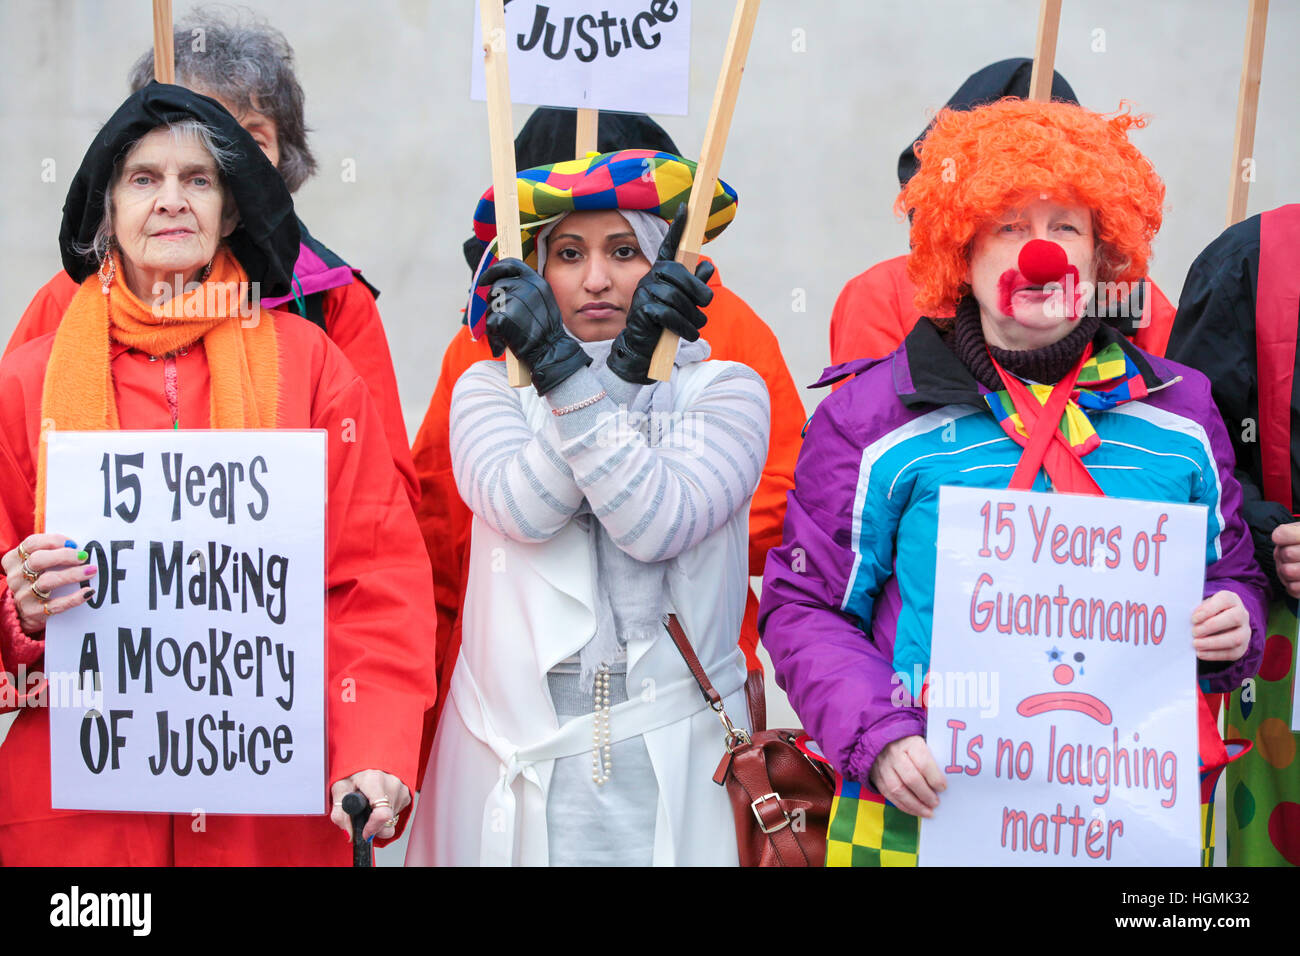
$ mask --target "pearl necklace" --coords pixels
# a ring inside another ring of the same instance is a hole
[[[593,742],[592,754],[593,780],[598,786],[603,786],[610,779],[612,772],[610,733],[610,669],[608,665],[602,664],[595,674],[594,685]]]

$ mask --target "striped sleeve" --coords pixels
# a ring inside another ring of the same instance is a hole
[[[528,427],[519,396],[507,383],[504,363],[486,361],[475,364],[460,377],[453,392],[450,413],[450,452],[457,489],[473,513],[499,533],[519,542],[539,542],[551,538],[570,520],[583,500],[583,492],[575,483],[571,469],[557,449],[558,438],[550,421],[538,434]]]
[[[752,497],[766,461],[770,422],[767,387],[753,369],[729,362],[688,406],[666,415],[662,421],[639,422],[608,397],[593,406],[591,417],[561,419],[562,453],[593,512],[619,548],[637,560],[649,562],[670,559],[691,548],[726,523]],[[574,378],[591,379],[588,392],[600,392],[600,378],[588,369]],[[651,427],[662,437],[652,446],[644,436]]]

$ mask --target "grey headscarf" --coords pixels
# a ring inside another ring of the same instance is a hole
[[[625,653],[624,648],[629,640],[653,639],[661,633],[664,614],[664,562],[645,563],[630,556],[618,547],[584,501],[574,519],[584,523],[589,533],[597,621],[595,634],[581,650],[579,685],[584,692],[592,693],[595,673],[602,665],[611,665]],[[645,441],[652,447],[662,444],[674,409],[674,383],[659,382],[640,387],[617,420],[604,422],[602,428],[628,428],[634,423]],[[669,224],[659,217],[640,210],[618,210],[632,228],[643,255],[653,263]],[[681,341],[675,361],[677,367],[709,358],[709,344],[702,339],[692,342]],[[579,343],[593,361],[591,368],[595,372],[604,367],[613,344],[612,340]],[[561,219],[546,226],[538,236],[538,272],[544,274],[548,236]]]

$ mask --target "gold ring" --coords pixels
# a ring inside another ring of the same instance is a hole
[[[396,817],[390,819],[383,824],[381,828],[396,828]]]
[[[51,597],[51,592],[44,590],[37,583],[32,583],[31,588],[32,592],[37,598],[43,602],[49,601]]]
[[[52,612],[48,603],[49,602],[42,602],[43,610],[46,617],[50,616],[55,612]]]
[[[30,556],[30,553],[25,548],[21,541],[17,544],[17,549],[20,559],[25,563]]]
[[[40,573],[33,570],[30,566],[27,559],[24,559],[22,563],[22,574],[30,583],[35,583]]]

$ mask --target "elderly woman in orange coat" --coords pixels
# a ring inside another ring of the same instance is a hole
[[[304,116],[304,95],[295,73],[293,51],[282,33],[246,10],[198,9],[176,24],[174,38],[176,83],[215,99],[237,119],[276,168],[292,194],[316,172],[317,164],[310,148]],[[263,307],[301,315],[324,330],[365,381],[381,417],[391,454],[413,506],[419,501],[419,483],[415,475],[390,350],[376,302],[379,292],[361,273],[313,236],[299,219],[300,246],[292,266],[293,287],[263,298]],[[79,286],[62,270],[39,289],[27,307],[4,349],[5,356],[29,340],[55,330]],[[156,72],[151,48],[133,66],[127,79],[132,93],[148,86]],[[205,40],[200,49],[194,47],[198,30]]]
[[[0,542],[5,579],[0,586],[0,708],[21,711],[0,749],[0,864],[348,864],[352,855],[334,826],[351,831],[341,798],[359,789],[375,808],[363,836],[394,837],[414,786],[422,714],[434,695],[430,572],[413,515],[365,382],[319,329],[297,317],[263,311],[252,322],[207,289],[210,284],[275,293],[286,289],[300,242],[288,189],[247,132],[215,101],[175,86],[152,84],[129,98],[97,135],[70,189],[59,239],[65,268],[81,285],[56,330],[18,348],[0,364]],[[62,430],[208,428],[326,430],[328,527],[326,542],[327,687],[354,686],[349,703],[326,694],[328,788],[319,816],[212,816],[195,828],[189,816],[55,810],[51,807],[49,721],[35,685],[12,686],[13,671],[42,669],[46,620],[84,602],[89,588],[61,589],[87,583],[95,572],[74,540],[78,529],[44,527],[45,460],[40,447],[47,423]],[[190,283],[165,322],[155,304],[156,279],[170,286],[179,272]]]

